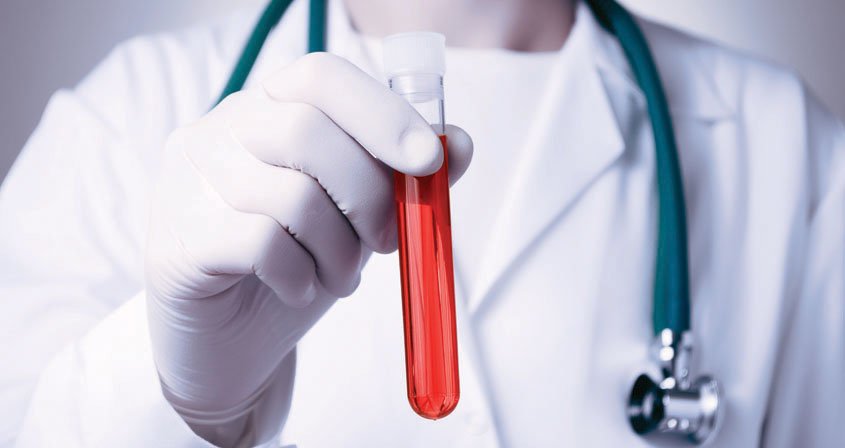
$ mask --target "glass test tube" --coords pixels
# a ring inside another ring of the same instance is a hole
[[[395,172],[395,187],[406,358],[407,392],[410,405],[416,413],[428,419],[439,419],[452,412],[459,401],[459,384],[449,197],[448,152],[444,121],[443,66],[444,37],[435,33],[405,33],[385,38],[385,65],[391,89],[406,99],[432,126],[440,136],[444,152],[444,163],[433,175],[417,177]],[[413,51],[420,52],[419,59],[413,60]],[[409,61],[410,66],[400,67]]]

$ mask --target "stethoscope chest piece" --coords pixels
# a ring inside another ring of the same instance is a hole
[[[689,373],[689,359],[692,349],[692,338],[689,332],[684,332],[678,342],[671,330],[663,330],[659,336],[655,351],[664,377],[659,383],[644,373],[635,380],[629,399],[628,410],[629,421],[633,430],[640,435],[675,435],[685,437],[692,443],[698,445],[707,443],[718,431],[723,407],[720,386],[716,380],[708,376],[701,376],[692,383]]]

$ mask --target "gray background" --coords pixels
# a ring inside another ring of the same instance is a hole
[[[60,87],[73,86],[118,42],[136,34],[179,27],[223,14],[236,8],[265,3],[260,0],[2,0],[0,7],[0,97],[0,179],[4,176],[35,125],[51,93]],[[845,117],[845,29],[840,22],[845,16],[845,0],[623,0],[631,9],[698,34],[797,68],[821,98],[841,117]]]

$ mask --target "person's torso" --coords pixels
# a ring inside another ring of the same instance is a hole
[[[634,377],[645,370],[655,372],[649,353],[657,204],[652,137],[643,99],[613,38],[603,33],[591,19],[579,16],[583,54],[563,56],[577,63],[554,65],[548,86],[524,135],[504,140],[478,137],[476,153],[502,150],[499,143],[520,154],[502,180],[508,186],[493,196],[470,176],[486,176],[471,165],[466,189],[459,181],[452,191],[455,250],[459,266],[457,294],[461,384],[461,400],[455,412],[439,422],[426,421],[414,414],[406,401],[400,290],[397,255],[374,255],[365,269],[361,286],[351,297],[339,301],[299,344],[294,402],[282,438],[301,447],[372,446],[646,446],[628,427],[625,404]],[[692,371],[714,375],[723,383],[728,412],[717,446],[758,446],[781,331],[780,322],[794,284],[800,254],[789,244],[802,230],[796,221],[801,200],[787,188],[797,182],[784,167],[806,164],[800,147],[785,146],[794,137],[789,127],[773,128],[775,116],[754,121],[734,101],[746,89],[722,67],[711,67],[697,53],[715,54],[735,63],[739,57],[646,23],[669,96],[684,176],[689,232],[693,330],[698,344]],[[209,86],[221,85],[237,52],[219,49],[211,34],[205,42],[187,42],[208,55],[179,76],[205,74],[202,91],[176,93],[171,115],[162,119],[149,141],[163,140],[166,130],[193,119],[210,105]],[[304,53],[307,6],[298,0],[271,37],[250,80],[251,84]],[[328,50],[367,66],[366,49],[350,30],[335,1],[331,2]],[[465,118],[479,135],[489,131],[459,90],[473,79],[447,72],[447,119],[460,126]],[[462,249],[461,237],[484,225],[484,244]],[[158,155],[148,148],[147,166],[155,167]],[[773,170],[760,169],[765,156]],[[766,155],[769,144],[784,146]]]

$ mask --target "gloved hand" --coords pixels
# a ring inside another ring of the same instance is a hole
[[[397,248],[392,169],[415,175],[428,175],[442,166],[443,152],[434,131],[406,101],[344,59],[326,54],[311,54],[269,77],[259,88],[234,94],[196,123],[174,131],[167,142],[165,160],[153,204],[146,258],[146,281],[149,323],[155,359],[165,397],[196,433],[214,444],[229,445],[251,438],[257,443],[273,436],[287,413],[294,365],[293,349],[297,341],[337,298],[351,294],[359,284],[361,271],[371,252],[389,253]],[[454,181],[466,170],[473,146],[466,132],[448,126],[450,180]]]

